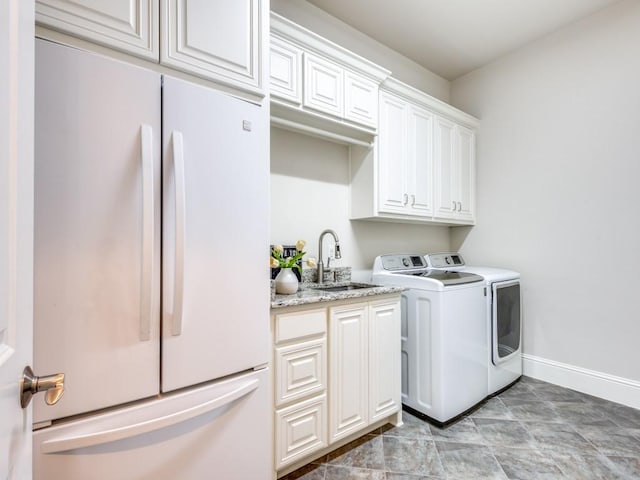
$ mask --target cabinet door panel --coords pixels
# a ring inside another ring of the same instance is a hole
[[[433,114],[423,109],[412,106],[409,110],[409,135],[408,178],[409,186],[408,190],[410,195],[409,203],[411,214],[427,217],[433,216]]]
[[[436,183],[435,194],[435,217],[450,218],[454,217],[457,207],[453,181],[456,169],[454,164],[455,158],[455,148],[454,144],[455,124],[443,118],[436,117],[435,122],[435,177]]]
[[[372,423],[398,411],[400,407],[400,382],[401,372],[400,357],[401,353],[400,334],[400,305],[398,300],[391,302],[376,302],[371,304],[369,314],[369,423]]]
[[[343,113],[343,69],[339,66],[321,58],[304,52],[304,106],[335,115],[341,117]]]
[[[396,97],[382,93],[380,99],[378,166],[379,203],[378,208],[381,212],[398,213],[404,213],[408,200],[408,195],[406,186],[407,168],[407,104]]]
[[[330,308],[330,369],[332,373],[329,390],[330,406],[330,442],[337,440],[367,425],[368,391],[368,377],[367,304],[355,304]]]
[[[270,49],[270,78],[271,96],[277,97],[292,101],[297,104],[302,103],[301,76],[301,64],[302,54],[301,50],[292,45],[272,37]]]
[[[344,118],[365,125],[375,127],[377,126],[378,110],[378,86],[377,84],[351,72],[345,72],[345,105]]]
[[[459,206],[458,213],[459,218],[470,222],[474,222],[475,211],[475,134],[472,130],[458,125],[457,130],[457,154],[458,162],[457,177],[459,182],[458,189]]]
[[[163,41],[161,47],[161,63],[181,70],[226,84],[259,92],[261,88],[261,65],[263,24],[266,13],[263,0],[231,0],[221,1],[199,0],[162,0],[162,17],[161,34]]]
[[[158,27],[159,21],[158,0],[36,0],[36,20],[39,24],[74,35],[79,37],[142,57],[158,61]]]

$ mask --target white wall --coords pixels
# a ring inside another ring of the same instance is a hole
[[[349,220],[349,157],[348,147],[313,137],[276,128],[271,128],[271,225],[272,243],[294,243],[299,239],[306,239],[308,256],[318,257],[318,235],[326,228],[334,229],[340,238],[342,259],[335,262],[337,266],[350,266],[357,270],[370,269],[377,254],[412,251],[422,252],[447,250],[449,246],[449,234],[447,228]],[[324,249],[326,263],[326,253],[333,242],[330,236],[325,238]]]
[[[271,0],[271,9],[275,12],[359,55],[392,71],[394,77],[443,101],[448,102],[450,85],[449,81],[435,74],[402,55],[350,26],[304,0]]]
[[[524,351],[530,355],[636,381],[640,380],[640,111],[640,2],[632,0],[614,5],[504,58],[452,82],[452,104],[482,119],[478,134],[478,206],[477,227],[452,232],[452,249],[460,248],[468,262],[508,267],[522,272],[524,304]]]

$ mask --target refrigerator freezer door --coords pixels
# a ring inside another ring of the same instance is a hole
[[[35,142],[34,369],[40,372],[62,372],[66,374],[64,395],[55,406],[46,406],[41,398],[34,401],[34,422],[74,415],[155,395],[159,390],[160,205],[160,97],[161,79],[159,74],[75,49],[36,40]]]
[[[166,396],[162,399],[145,401],[137,405],[119,409],[72,422],[68,422],[34,432],[34,478],[43,479],[145,480],[174,479],[269,480],[272,476],[271,442],[267,369],[263,369]]]
[[[163,289],[162,390],[168,391],[249,369],[268,362],[268,284],[269,172],[268,113],[263,108],[205,88],[165,76],[163,86]]]

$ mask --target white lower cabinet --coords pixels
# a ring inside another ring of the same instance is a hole
[[[290,465],[312,459],[314,454],[329,449],[333,443],[358,434],[372,424],[395,414],[401,409],[400,360],[400,299],[396,296],[369,301],[339,302],[319,309],[316,305],[307,309],[296,307],[274,311],[272,317],[272,329],[274,349],[275,469],[279,471]]]

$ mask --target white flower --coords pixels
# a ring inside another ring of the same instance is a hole
[[[301,252],[303,251],[306,244],[307,243],[303,240],[298,240],[296,243],[296,247],[297,251]]]
[[[277,244],[273,246],[273,250],[281,254],[283,253],[283,246],[281,244]]]
[[[278,268],[279,266],[279,262],[274,257],[270,257],[270,267],[273,268]]]
[[[316,259],[313,257],[308,257],[306,261],[307,266],[311,268],[316,268],[317,266]]]

